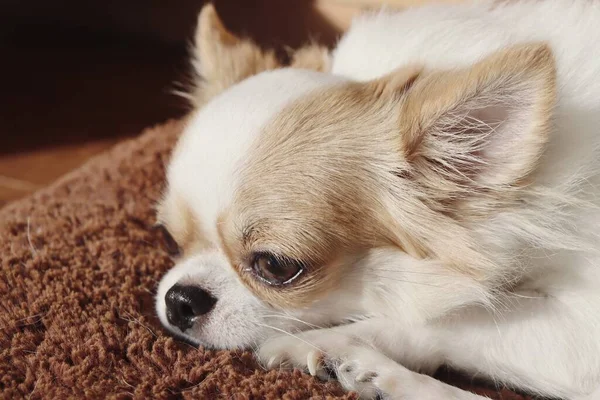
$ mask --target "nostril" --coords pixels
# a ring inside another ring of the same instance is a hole
[[[179,305],[179,313],[184,317],[190,318],[194,317],[194,313],[192,308],[188,305],[183,303]]]
[[[211,296],[208,292],[197,286],[185,286],[177,284],[168,290],[165,296],[167,318],[169,323],[177,327],[182,331],[189,329],[194,324],[196,317],[208,313],[213,307],[216,302],[215,298]]]

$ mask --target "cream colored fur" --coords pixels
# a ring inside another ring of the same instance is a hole
[[[259,359],[268,367],[287,366],[304,368],[314,375],[325,377],[325,365],[333,368],[342,385],[366,398],[421,399],[472,399],[479,397],[436,381],[428,375],[444,364],[539,395],[569,399],[600,399],[600,134],[600,60],[594,55],[600,38],[600,4],[591,1],[557,0],[426,6],[397,13],[384,11],[359,17],[331,54],[314,44],[292,55],[292,66],[284,69],[273,54],[227,32],[210,5],[203,9],[196,38],[196,68],[201,77],[192,96],[197,105],[169,164],[167,186],[158,217],[183,249],[183,257],[159,284],[156,312],[169,330],[199,344],[220,348],[256,348]],[[165,294],[175,284],[201,287],[218,299],[213,308],[183,332],[167,320]],[[295,278],[281,285],[267,285],[257,272],[256,258],[267,253],[301,267]]]

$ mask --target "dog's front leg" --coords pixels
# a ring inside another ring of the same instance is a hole
[[[371,320],[353,324],[353,334],[366,340],[384,354],[412,370],[432,373],[443,363],[473,375],[482,376],[494,381],[552,398],[600,400],[600,322],[595,311],[599,308],[594,301],[595,295],[588,293],[589,297],[565,295],[561,298],[531,292],[526,295],[515,293],[502,312],[474,306],[465,309],[449,318],[421,326],[404,327],[393,322],[393,318],[381,321],[371,330]]]
[[[313,375],[326,379],[328,375],[328,370],[333,372],[345,389],[358,392],[360,399],[373,399],[379,396],[389,399],[439,400],[437,399],[475,400],[484,398],[448,385],[429,376],[408,369],[394,360],[404,360],[421,370],[431,371],[436,369],[441,360],[438,353],[423,336],[414,335],[410,342],[403,341],[400,335],[401,330],[383,319],[373,319],[327,329],[320,329],[303,332],[296,335],[286,335],[274,337],[263,344],[258,351],[258,356],[262,363],[269,368],[278,367],[294,367],[307,370]]]
[[[504,298],[491,297],[491,292],[467,277],[457,275],[448,269],[431,262],[414,264],[409,257],[392,250],[377,250],[364,260],[362,281],[375,282],[386,289],[380,297],[371,297],[370,309],[377,310],[388,316],[391,324],[398,327],[393,334],[382,334],[383,330],[375,331],[375,346],[395,360],[412,369],[430,372],[437,365],[445,363],[467,372],[546,396],[571,399],[584,398],[600,388],[600,298],[595,280],[597,276],[596,267],[591,267],[586,278],[556,280],[546,288],[542,287],[515,288],[515,293],[503,293]],[[477,297],[482,293],[489,297]]]
[[[598,318],[598,305],[594,301],[595,294],[589,293],[588,299],[583,292],[561,298],[550,296],[530,294],[528,298],[515,296],[509,303],[511,308],[497,313],[481,308],[466,311],[449,321],[430,327],[429,335],[437,339],[437,347],[447,363],[472,374],[479,374],[510,385],[549,397],[571,399],[588,398],[595,389],[600,395],[600,322]]]

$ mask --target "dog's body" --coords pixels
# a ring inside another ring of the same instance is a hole
[[[378,394],[401,399],[473,398],[477,397],[411,371],[430,373],[444,363],[537,394],[571,399],[600,397],[600,79],[600,61],[593,52],[600,39],[600,3],[562,0],[425,7],[400,13],[381,13],[360,17],[329,57],[319,49],[299,55],[296,66],[311,66],[326,73],[290,68],[249,75],[277,67],[271,55],[251,50],[223,29],[212,9],[204,10],[197,40],[199,72],[215,80],[216,96],[192,116],[168,171],[169,186],[158,214],[187,256],[160,283],[157,306],[159,316],[168,328],[204,345],[228,348],[259,346],[258,356],[268,367],[286,363],[322,376],[324,363],[329,362],[343,385],[370,399]],[[203,288],[192,293],[186,287]]]

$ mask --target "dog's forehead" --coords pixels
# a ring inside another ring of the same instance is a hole
[[[307,70],[287,69],[280,69],[259,74],[244,81],[221,94],[196,113],[190,120],[174,153],[167,174],[169,189],[177,192],[187,203],[206,231],[205,234],[212,238],[217,238],[216,223],[219,216],[231,203],[235,190],[239,183],[237,179],[241,165],[249,156],[264,127],[285,108],[296,100],[316,90],[343,81],[339,77]]]

